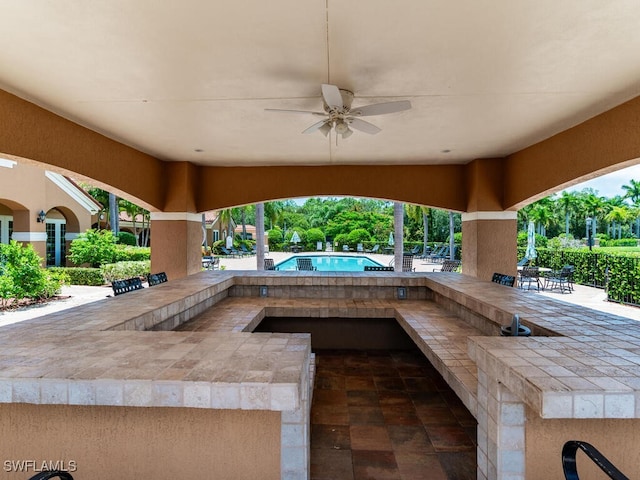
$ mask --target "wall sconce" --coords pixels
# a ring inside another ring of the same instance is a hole
[[[46,218],[46,215],[44,211],[42,209],[37,215],[37,222],[40,223],[44,223]]]

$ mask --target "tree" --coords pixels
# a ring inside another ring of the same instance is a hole
[[[631,179],[628,185],[622,185],[622,189],[626,191],[625,198],[629,198],[633,203],[634,207],[640,207],[640,182],[633,179]],[[635,214],[636,224],[636,237],[640,238],[640,214]],[[636,208],[635,212],[640,212],[640,209]]]
[[[575,210],[578,203],[577,199],[574,194],[563,190],[560,197],[557,201],[557,205],[559,210],[564,214],[565,218],[565,233],[567,237],[570,235],[570,216]]]
[[[429,217],[431,209],[429,207],[418,205],[406,204],[407,213],[408,217],[413,219],[417,221],[421,220],[423,225],[423,254],[425,257],[428,253],[429,222]]]
[[[622,224],[626,222],[630,219],[630,213],[627,207],[623,205],[624,206],[614,206],[605,217],[606,221],[614,223],[614,237],[615,235],[615,225],[619,224],[618,237],[619,240],[622,236]]]

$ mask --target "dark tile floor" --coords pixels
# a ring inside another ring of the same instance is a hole
[[[316,350],[316,376],[311,415],[311,480],[399,479],[404,480],[430,479],[466,480],[476,479],[476,421],[440,376],[419,351],[356,351]]]

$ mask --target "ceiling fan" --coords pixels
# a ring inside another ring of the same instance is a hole
[[[342,89],[330,84],[322,84],[323,112],[281,109],[266,109],[266,111],[297,113],[308,114],[325,117],[301,132],[307,134],[319,131],[326,137],[332,129],[344,139],[352,135],[353,129],[370,134],[376,134],[381,131],[379,127],[360,118],[361,117],[389,114],[410,109],[412,104],[407,100],[381,103],[352,108],[351,104],[354,96],[352,92]]]

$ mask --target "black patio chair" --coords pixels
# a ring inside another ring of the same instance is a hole
[[[564,266],[560,271],[552,272],[545,277],[545,290],[549,290],[552,291],[558,289],[561,293],[565,293],[565,291],[571,293],[573,289],[571,284],[573,273],[573,267],[569,266]]]
[[[412,255],[403,255],[403,259],[402,270],[404,272],[412,272],[416,270],[413,266],[413,260],[414,256]]]
[[[318,269],[312,265],[312,261],[310,258],[302,257],[296,259],[297,265],[297,270],[306,271],[314,271]]]
[[[524,289],[525,282],[527,285],[527,290],[531,290],[532,283],[535,283],[535,287],[538,292],[542,288],[544,288],[541,282],[539,268],[536,266],[524,266],[520,271],[519,282],[520,289]]]
[[[456,272],[459,268],[461,264],[462,263],[458,260],[444,260],[440,268],[436,268],[432,270],[435,272],[435,271],[444,272]]]
[[[577,469],[577,464],[576,455],[578,450],[583,451],[587,456],[591,460],[610,478],[614,480],[630,480],[626,476],[611,463],[605,456],[589,443],[581,441],[572,440],[565,443],[562,450],[562,460],[563,472],[566,480],[579,480]]]
[[[512,287],[515,285],[515,276],[508,275],[499,273],[494,273],[492,278],[492,282],[507,286]]]
[[[52,470],[50,471],[43,471],[33,476],[28,480],[45,480],[57,478],[61,480],[73,480],[73,476],[69,472],[58,470]]]
[[[264,270],[279,270],[279,268],[275,266],[274,259],[270,258],[265,258],[264,261]]]

